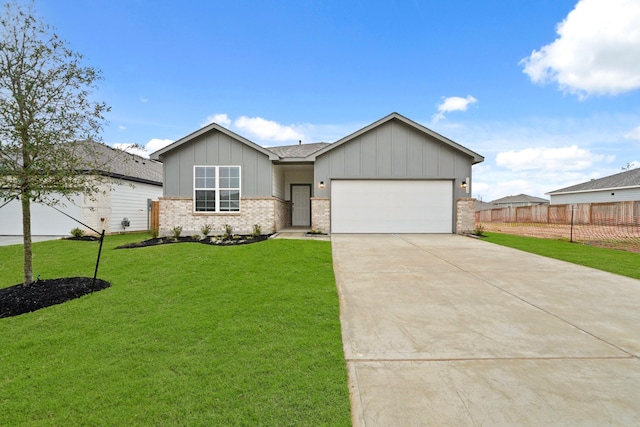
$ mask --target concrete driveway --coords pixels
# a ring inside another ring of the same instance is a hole
[[[451,235],[332,235],[334,266],[340,298],[343,341],[349,377],[353,426],[454,426],[477,425],[495,426],[640,425],[640,281],[530,254],[466,237]]]

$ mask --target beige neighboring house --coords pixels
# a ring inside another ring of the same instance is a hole
[[[107,234],[111,233],[149,230],[150,201],[162,197],[162,164],[158,162],[132,154],[98,143],[90,143],[96,146],[91,148],[100,158],[97,163],[109,163],[107,170],[97,172],[101,175],[108,177],[107,182],[100,184],[101,191],[92,198],[84,195],[75,196],[70,199],[62,199],[62,205],[56,206],[62,213],[49,206],[37,203],[31,203],[32,229],[32,236],[62,236],[69,235],[71,230],[77,227],[91,234],[90,230],[73,220],[70,216],[99,231],[104,229]],[[20,200],[13,200],[0,209],[0,235],[11,236],[22,235],[22,213]],[[0,199],[0,207],[4,203]]]
[[[226,223],[237,233],[249,232],[258,224],[263,232],[270,233],[294,226],[334,233],[454,233],[467,216],[458,211],[458,201],[462,201],[460,210],[470,210],[471,229],[473,225],[473,209],[470,197],[472,182],[472,166],[485,160],[482,156],[439,134],[397,113],[393,113],[333,143],[316,143],[277,147],[263,147],[215,123],[206,126],[151,154],[151,158],[164,164],[164,194],[159,203],[160,234],[168,234],[173,227],[180,226],[188,233],[197,233],[205,225],[211,225],[214,232],[222,231]]]

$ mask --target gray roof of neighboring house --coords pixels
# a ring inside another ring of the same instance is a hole
[[[546,193],[547,194],[556,194],[578,192],[592,191],[613,189],[627,187],[636,187],[640,186],[640,168],[630,170],[626,171],[598,179],[593,179],[589,181],[579,184]]]
[[[326,146],[331,145],[330,143],[320,142],[319,143],[299,144],[276,147],[264,147],[268,150],[274,153],[282,158],[304,158],[325,147]]]
[[[501,208],[501,207],[492,203],[489,203],[478,200],[476,200],[475,209],[475,211],[481,211]]]
[[[140,156],[117,149],[101,143],[93,142],[88,142],[87,151],[87,155],[91,156],[91,163],[96,163],[105,168],[100,168],[99,172],[105,175],[121,179],[158,185],[162,185],[163,177],[163,164]]]
[[[537,197],[524,194],[520,194],[513,196],[509,196],[494,200],[490,203],[495,204],[520,203],[527,203],[548,204],[549,200]]]

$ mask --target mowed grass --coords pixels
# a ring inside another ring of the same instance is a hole
[[[489,232],[485,232],[486,236],[485,240],[494,243],[553,258],[574,263],[633,278],[640,279],[640,254],[626,251],[594,247],[562,240],[546,239]]]
[[[11,318],[0,319],[0,425],[245,425],[249,426],[322,425],[351,425],[346,370],[341,341],[338,298],[333,274],[330,242],[290,240],[275,240],[237,247],[219,247],[188,243],[143,248],[114,250],[115,246],[149,236],[106,236],[98,278],[109,281],[113,287],[66,303]],[[97,242],[51,241],[34,244],[34,273],[43,279],[76,276],[92,276],[98,247]],[[0,288],[22,282],[22,246],[0,247]]]

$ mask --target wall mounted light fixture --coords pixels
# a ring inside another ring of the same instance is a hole
[[[319,186],[320,189],[324,189],[325,187],[324,181],[320,181]]]
[[[470,192],[469,183],[470,185],[470,179],[468,176],[465,180],[464,179],[460,185],[461,188],[465,190],[466,194]]]

